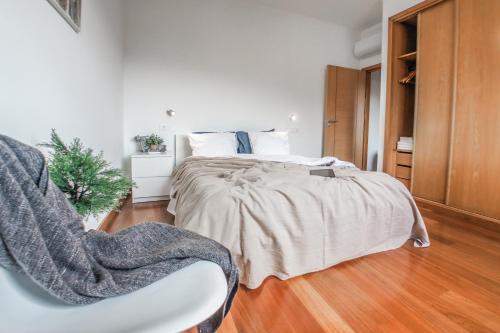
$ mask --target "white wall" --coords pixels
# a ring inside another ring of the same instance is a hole
[[[380,71],[376,71],[371,73],[370,94],[368,138],[367,157],[367,171],[377,171],[378,152],[380,143],[380,126],[379,122],[380,116]]]
[[[127,0],[125,8],[125,67],[124,104],[126,153],[131,153],[136,148],[131,139],[136,135],[159,131],[160,123],[167,123],[168,130],[159,134],[169,138],[171,133],[207,130],[257,130],[273,128],[281,129],[298,128],[300,132],[291,134],[292,153],[320,157],[322,149],[322,127],[325,69],[327,64],[356,68],[360,65],[353,55],[353,45],[357,34],[346,28],[247,1],[223,0]],[[288,114],[297,112],[300,120],[295,124],[289,123]],[[177,110],[176,118],[168,118],[164,113],[168,107]]]
[[[365,29],[360,32],[359,37],[355,45],[355,50],[370,50],[371,52],[358,57],[360,62],[359,68],[363,68],[382,63],[381,62],[382,33],[382,23],[378,23]]]
[[[122,61],[123,55],[123,4],[116,0],[84,0],[82,8],[82,31],[77,35],[71,28],[46,0],[0,0],[0,132],[32,145],[48,141],[51,128],[55,128],[65,141],[75,137],[80,137],[84,143],[98,151],[103,149],[105,157],[116,166],[121,166],[123,151],[122,87],[123,83]]]
[[[378,164],[378,169],[379,171],[383,170],[383,161],[384,141],[385,121],[386,99],[387,75],[388,39],[388,19],[392,16],[423,1],[424,0],[383,0],[383,10],[382,33],[382,59],[381,82],[380,111],[381,109],[380,115],[380,144]]]
[[[123,154],[123,118],[122,113],[123,97],[123,3],[118,0],[84,0],[82,7],[82,31],[77,35],[48,2],[41,0],[0,0],[0,133],[7,135],[32,145],[48,141],[51,128],[55,128],[65,141],[79,136],[84,144],[98,151],[103,151],[105,158],[117,167],[121,167]],[[86,222],[86,228],[96,228],[106,214],[101,214],[98,218],[90,217]]]

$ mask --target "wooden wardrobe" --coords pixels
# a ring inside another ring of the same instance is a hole
[[[389,34],[386,123],[384,155],[384,171],[398,178],[410,188],[413,195],[419,201],[500,223],[500,19],[500,0],[427,0],[389,19]],[[397,143],[400,137],[413,137],[413,152],[397,151]],[[416,70],[416,78],[408,82],[399,80]]]

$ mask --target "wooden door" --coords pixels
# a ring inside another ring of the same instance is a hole
[[[455,30],[454,26],[455,6],[454,1],[448,0],[427,9],[420,13],[418,18],[417,73],[417,81],[416,104],[414,138],[412,192],[415,196],[441,203],[445,203],[447,183],[453,94],[455,45],[454,38]]]
[[[365,72],[358,70],[336,66],[328,65],[327,70],[324,123],[324,135],[323,152],[324,156],[334,156],[342,160],[353,162],[360,168],[362,164],[364,121],[365,79]]]
[[[500,0],[457,0],[458,10],[457,80],[454,131],[452,141],[450,183],[448,197],[450,206],[494,218],[500,219],[500,29],[500,21],[498,17],[500,6]]]

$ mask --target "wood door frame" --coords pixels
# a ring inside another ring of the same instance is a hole
[[[368,156],[367,155],[369,127],[370,100],[371,92],[371,77],[372,73],[381,70],[381,63],[379,63],[374,65],[363,68],[362,67],[362,71],[366,72],[365,81],[365,90],[364,113],[363,136],[362,169],[367,171],[367,160]]]

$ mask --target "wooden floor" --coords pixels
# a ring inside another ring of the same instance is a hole
[[[242,286],[237,295],[230,313],[218,332],[222,333],[237,332],[243,333],[262,332],[431,332],[500,332],[500,232],[456,218],[438,214],[426,209],[422,209],[432,243],[430,248],[413,248],[409,242],[403,248],[373,255],[343,263],[329,269],[284,281],[269,277],[261,287],[255,290],[249,290]],[[108,227],[110,232],[115,232],[134,224],[150,220],[172,223],[174,217],[165,212],[166,202],[131,205],[129,201]]]

